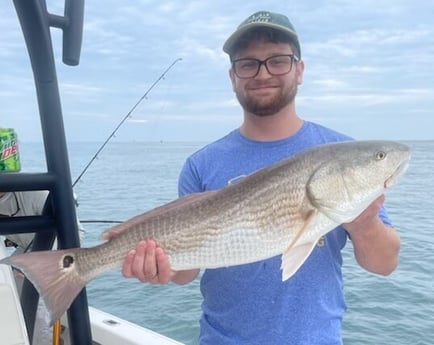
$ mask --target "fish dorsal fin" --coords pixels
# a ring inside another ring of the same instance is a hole
[[[304,262],[311,252],[315,244],[310,243],[302,244],[297,245],[297,242],[312,222],[317,212],[316,210],[311,210],[305,218],[305,222],[282,255],[282,261],[281,265],[282,273],[282,281],[289,279],[299,268]]]
[[[203,192],[190,194],[180,198],[161,206],[155,208],[140,215],[134,217],[121,224],[115,226],[109,229],[102,233],[101,238],[104,240],[110,240],[118,236],[130,228],[132,224],[144,222],[148,219],[158,216],[162,214],[186,205],[203,199],[208,197],[217,191],[207,191]]]

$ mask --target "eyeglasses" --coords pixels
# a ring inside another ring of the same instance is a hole
[[[273,76],[279,76],[284,75],[290,72],[292,68],[294,60],[295,62],[300,61],[298,57],[292,54],[288,54],[286,55],[278,55],[272,56],[264,60],[261,60],[253,58],[245,58],[237,59],[232,61],[232,67],[235,73],[240,79],[244,79],[253,78],[257,76],[262,65],[266,65],[265,66],[269,74]]]
[[[12,212],[14,213],[8,214],[1,214],[0,212],[0,218],[5,217],[13,217],[18,214],[18,213],[20,210],[20,208],[18,200],[16,195],[14,191],[13,194],[13,195],[15,199],[16,207],[16,211]]]

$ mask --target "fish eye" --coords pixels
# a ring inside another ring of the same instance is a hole
[[[378,151],[375,156],[377,160],[383,160],[386,156],[387,155],[386,152],[382,151]]]

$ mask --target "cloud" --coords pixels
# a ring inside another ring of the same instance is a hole
[[[434,97],[434,89],[402,89],[400,90],[395,90],[391,91],[383,90],[378,90],[374,93],[364,91],[350,93],[342,92],[325,93],[321,95],[313,96],[300,96],[298,101],[302,104],[313,102],[324,105],[334,106],[339,105],[357,105],[361,107],[382,105],[389,104],[394,104],[392,105],[415,103],[428,97]]]
[[[128,123],[139,124],[145,124],[149,122],[149,120],[143,119],[136,119],[132,118],[127,120]]]
[[[132,114],[124,129],[134,131],[124,140],[148,137],[182,138],[209,140],[225,134],[242,121],[242,112],[234,95],[228,77],[229,61],[222,49],[223,42],[242,20],[255,11],[263,9],[265,4],[256,0],[240,6],[228,0],[210,2],[200,1],[166,1],[146,0],[131,2],[107,0],[103,6],[91,0],[85,3],[83,46],[80,64],[74,68],[61,64],[62,32],[56,28],[51,31],[64,116],[68,134],[73,140],[104,139],[95,128],[109,133],[176,58],[183,57],[149,93]],[[434,3],[429,0],[421,0],[417,3],[401,0],[394,1],[393,6],[386,0],[363,0],[356,2],[348,0],[282,2],[277,0],[269,0],[265,6],[273,11],[287,13],[299,33],[306,69],[297,100],[298,113],[311,119],[315,118],[344,132],[358,131],[357,138],[371,133],[366,130],[368,121],[381,121],[380,128],[394,122],[393,135],[397,137],[433,138],[433,132],[425,123],[434,108],[433,86],[434,74],[434,25],[431,18],[434,11]],[[12,2],[6,2],[2,8],[2,20],[0,24],[0,86],[1,122],[14,125],[25,137],[40,139],[38,134],[32,134],[39,121],[33,77],[20,26]],[[62,16],[64,3],[53,0],[48,0],[48,10]],[[157,126],[160,132],[152,134],[152,126]]]
[[[313,85],[317,85],[323,88],[330,89],[341,89],[349,86],[348,85],[345,81],[344,81],[336,79],[317,79],[312,82]]]

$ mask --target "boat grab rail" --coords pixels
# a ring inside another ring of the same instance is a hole
[[[63,62],[68,65],[78,65],[81,51],[84,5],[84,0],[65,0],[64,16],[48,14],[46,0],[13,0],[24,37],[32,68],[36,91],[47,166],[47,172],[39,174],[6,174],[0,183],[1,189],[6,191],[29,190],[49,190],[49,200],[41,217],[20,217],[13,220],[17,225],[1,232],[21,232],[24,226],[36,233],[32,250],[50,249],[56,235],[59,248],[80,247],[79,236],[68,154],[62,112],[50,31],[51,26],[63,30]],[[70,344],[75,345],[92,345],[92,339],[86,292],[84,288],[67,311],[70,330]],[[29,281],[25,280],[23,286],[21,300],[29,337],[31,342],[38,298],[38,294]],[[3,220],[0,224],[2,229],[9,224],[9,220]],[[36,231],[46,224],[45,231]]]

